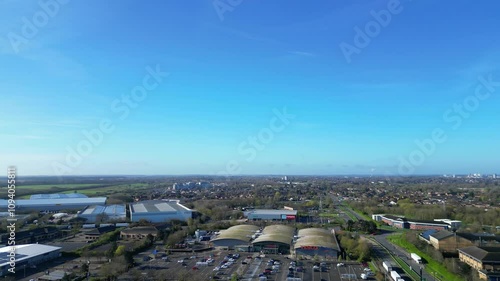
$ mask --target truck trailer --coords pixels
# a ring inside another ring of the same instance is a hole
[[[411,253],[411,258],[418,263],[422,263],[422,260],[420,256],[419,256],[415,253]]]
[[[391,262],[389,261],[384,261],[383,264],[383,266],[387,273],[388,273],[393,270],[393,266]]]
[[[392,271],[390,272],[391,278],[395,281],[399,281],[400,278],[401,280],[401,276],[396,271]]]

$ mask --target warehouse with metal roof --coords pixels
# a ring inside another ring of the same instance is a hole
[[[249,247],[251,240],[255,238],[259,232],[260,228],[254,225],[236,225],[225,230],[221,230],[219,234],[213,239],[211,241],[215,247],[222,247],[230,249],[233,249],[239,246]]]
[[[148,201],[142,201],[134,203],[129,205],[130,213],[130,218],[132,222],[137,222],[141,220],[149,221],[155,223],[160,223],[167,222],[173,220],[177,220],[186,221],[190,218],[192,218],[192,210],[180,204],[178,200],[150,200]]]
[[[305,229],[298,230],[297,239],[294,245],[294,250],[296,255],[311,256],[320,256],[337,258],[340,251],[337,239],[336,239],[334,230],[330,230],[318,228],[309,228]]]
[[[11,266],[10,262],[11,260],[11,254],[12,248],[15,248],[15,267],[17,272],[25,266],[31,266],[40,264],[44,262],[52,260],[60,257],[60,253],[61,247],[57,247],[39,244],[24,244],[26,245],[9,246],[0,248],[0,276],[4,276],[8,274],[13,274],[8,271]]]
[[[248,211],[244,212],[244,216],[248,218],[248,220],[255,221],[265,220],[266,221],[295,221],[297,218],[297,210],[280,209],[282,210],[270,209],[255,209]]]
[[[252,241],[252,245],[255,251],[260,251],[265,253],[269,253],[278,254],[278,253],[285,254],[289,253],[293,240],[296,230],[294,227],[283,225],[271,225],[264,228],[261,235]]]
[[[78,193],[66,193],[68,194],[62,193],[57,193],[55,194],[34,194],[30,196],[30,200],[39,199],[50,199],[50,200],[54,199],[58,199],[77,198],[88,198],[88,196],[84,194]]]
[[[32,195],[30,199],[22,199],[16,200],[16,210],[29,212],[30,211],[38,211],[57,212],[65,210],[80,210],[90,205],[105,205],[107,197],[88,197],[82,194],[74,193],[69,194],[40,194]],[[8,200],[0,199],[0,208],[7,209],[8,204]]]
[[[86,219],[86,223],[114,222],[122,222],[126,220],[126,210],[125,205],[110,205],[106,206],[92,205],[94,206],[89,206],[85,208],[85,209],[78,213],[77,217]]]

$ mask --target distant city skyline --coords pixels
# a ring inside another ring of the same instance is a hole
[[[115,1],[57,2],[36,2],[3,1],[0,13],[0,99],[4,107],[0,113],[0,163],[2,167],[16,166],[19,175],[289,175],[388,175],[499,174],[498,142],[500,135],[497,124],[500,119],[500,41],[497,35],[499,2],[491,0],[480,3],[443,1],[321,1],[314,3],[279,1],[245,1],[223,13],[211,1],[195,4],[182,1]]]

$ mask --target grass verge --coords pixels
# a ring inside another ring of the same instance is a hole
[[[415,245],[411,244],[403,237],[402,233],[398,233],[388,237],[388,240],[397,245],[412,253],[416,253],[418,255],[427,262],[426,265],[426,269],[429,273],[434,272],[439,276],[441,276],[440,280],[453,281],[465,281],[465,279],[458,275],[452,273],[447,270],[446,267],[434,260],[428,255],[418,249]]]

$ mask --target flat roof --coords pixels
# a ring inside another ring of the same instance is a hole
[[[79,214],[82,215],[95,215],[99,214],[118,215],[126,215],[126,212],[125,205],[111,205],[105,206],[97,205],[94,205],[87,207],[84,211]]]
[[[443,226],[448,225],[447,223],[440,221],[419,220],[417,219],[409,219],[403,216],[387,215],[382,215],[383,218],[389,219],[394,221],[421,224],[434,225],[438,225]]]
[[[26,244],[24,245],[9,246],[0,248],[0,266],[4,265],[9,264],[10,257],[8,256],[12,248],[15,247],[16,257],[16,262],[18,262],[37,256],[56,251],[61,249],[61,247],[58,247],[40,244]]]
[[[130,204],[131,212],[134,213],[149,213],[168,212],[172,212],[191,211],[190,209],[180,204],[178,200],[150,200],[148,201],[141,201],[136,203]]]
[[[31,200],[36,199],[55,199],[74,198],[88,198],[88,196],[83,194],[77,193],[66,193],[68,194],[61,193],[57,193],[55,194],[34,194],[30,196],[30,198]]]
[[[136,227],[128,228],[121,230],[121,233],[128,234],[139,234],[154,233],[158,233],[158,229],[156,227],[152,226],[140,226]]]
[[[29,207],[33,207],[37,206],[42,207],[46,206],[48,207],[61,206],[62,209],[64,209],[65,205],[100,205],[100,204],[104,205],[107,197],[93,197],[89,198],[71,198],[49,199],[51,200],[43,199],[27,199],[29,200],[24,199],[16,200],[16,208]],[[4,199],[0,199],[0,208],[8,205],[8,201]]]
[[[289,215],[297,215],[297,210],[292,210],[282,209],[278,210],[274,209],[256,209],[254,210],[250,210],[246,212],[247,216],[250,214],[258,214],[256,215],[263,214],[282,215],[282,214]]]

